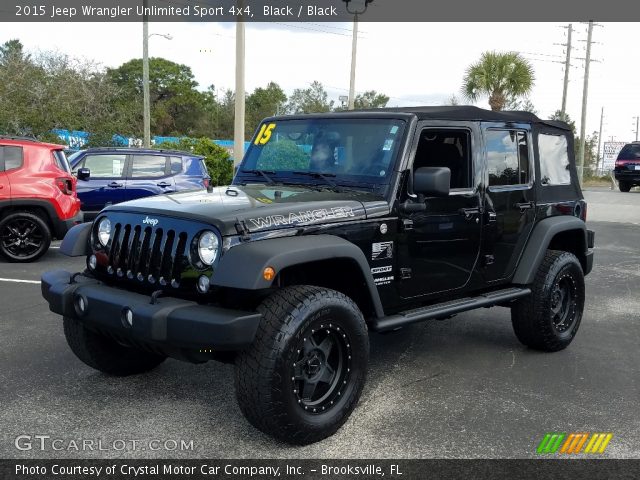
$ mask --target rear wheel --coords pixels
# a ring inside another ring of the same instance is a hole
[[[36,260],[46,253],[51,243],[51,232],[47,223],[38,215],[28,212],[16,212],[8,215],[0,221],[0,252],[8,261],[20,263],[31,262]]]
[[[282,289],[265,300],[258,309],[263,316],[254,344],[248,349],[238,355],[235,381],[237,399],[242,412],[252,425],[282,441],[294,444],[307,444],[318,441],[335,433],[347,419],[355,407],[365,382],[369,351],[367,328],[361,313],[353,301],[337,291],[311,286],[294,286]]]
[[[166,357],[132,348],[121,344],[110,338],[88,329],[80,321],[66,316],[63,320],[65,337],[70,348],[79,359],[87,365],[101,372],[116,376],[125,376],[147,372],[162,363]]]
[[[629,192],[632,187],[630,183],[622,181],[619,181],[619,190],[622,192]]]
[[[531,287],[532,295],[518,301],[511,309],[512,323],[517,338],[524,344],[532,348],[545,351],[557,351],[566,348],[576,335],[581,321],[585,298],[583,270],[577,258],[569,252],[548,250],[541,264]]]

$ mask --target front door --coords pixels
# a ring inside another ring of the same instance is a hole
[[[127,155],[123,154],[108,154],[90,154],[86,156],[81,165],[77,165],[77,168],[83,167],[90,169],[90,176],[89,180],[78,180],[77,185],[78,196],[82,203],[82,209],[91,216],[102,209],[108,204],[116,204],[124,201],[124,193],[125,181],[124,174]]]
[[[533,185],[533,166],[530,133],[527,126],[515,127],[496,124],[485,124],[483,129],[488,175],[488,186],[486,195],[487,225],[485,229],[482,255],[485,260],[484,277],[487,282],[499,282],[509,278],[514,272],[520,256],[533,226],[535,218],[535,201]]]
[[[474,136],[472,125],[464,122],[447,122],[447,127],[427,122],[418,126],[415,141],[417,145],[414,157],[412,171],[420,167],[448,167],[451,171],[450,195],[443,198],[426,198],[424,211],[400,214],[403,231],[399,236],[398,253],[399,295],[405,299],[457,291],[468,283],[478,258],[482,223],[482,209],[477,181],[479,177],[474,170],[474,153],[479,142]]]

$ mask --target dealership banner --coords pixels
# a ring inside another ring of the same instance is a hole
[[[640,460],[580,460],[565,458],[533,460],[304,460],[169,460],[68,460],[28,460],[12,459],[0,460],[0,479],[113,479],[200,479],[204,480],[221,479],[326,479],[377,478],[409,480],[414,479],[459,479],[472,480],[494,479],[583,478],[591,480],[608,479],[640,479]]]
[[[457,2],[435,2],[419,0],[268,0],[3,0],[0,4],[0,22],[115,22],[148,20],[169,22],[173,21],[222,22],[230,21],[261,22],[344,22],[353,20],[354,15],[358,14],[361,21],[369,22],[432,21],[467,21],[484,22],[507,21],[624,21],[640,18],[640,2],[627,0],[609,0],[605,2],[586,0],[580,2],[548,0],[538,0],[527,7],[509,0],[492,0],[483,2],[468,0]]]

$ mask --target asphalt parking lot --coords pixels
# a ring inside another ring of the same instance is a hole
[[[484,309],[463,314],[449,320],[423,323],[386,336],[373,335],[369,378],[360,402],[347,424],[333,437],[305,448],[282,445],[255,430],[244,420],[234,400],[232,366],[213,363],[193,366],[170,359],[150,374],[119,379],[97,373],[77,360],[65,344],[60,318],[48,311],[37,282],[42,271],[53,268],[82,269],[84,259],[67,259],[54,248],[39,262],[29,265],[0,264],[0,458],[101,458],[106,457],[153,458],[515,458],[535,456],[535,448],[546,432],[613,432],[613,437],[604,457],[640,458],[640,424],[637,419],[640,395],[640,190],[626,194],[602,189],[585,192],[589,203],[589,228],[596,230],[595,271],[587,279],[587,301],[580,331],[572,345],[563,352],[548,354],[528,350],[516,341],[507,308]],[[140,440],[140,448],[76,451],[70,441],[97,440],[112,448],[115,440]],[[64,450],[44,449],[35,441],[31,450],[17,450],[14,439],[20,435],[45,435],[63,440],[56,445]],[[193,441],[193,450],[149,450],[151,440],[169,441]]]

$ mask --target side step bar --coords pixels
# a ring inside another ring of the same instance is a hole
[[[423,307],[398,314],[374,320],[371,325],[372,330],[378,332],[383,332],[398,329],[407,325],[421,321],[431,319],[445,317],[458,313],[478,308],[494,306],[501,303],[525,297],[531,293],[530,288],[518,288],[514,287],[486,293],[475,297],[463,298]]]

